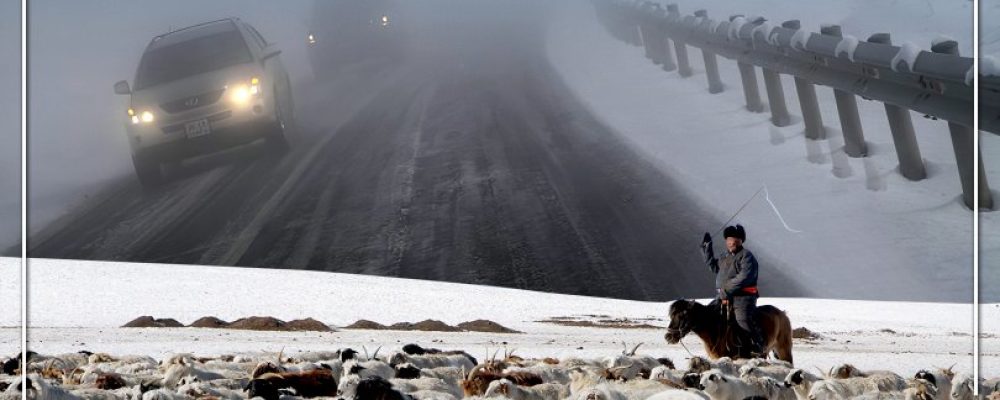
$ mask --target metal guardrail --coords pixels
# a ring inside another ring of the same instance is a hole
[[[627,43],[644,48],[646,56],[667,71],[676,71],[684,78],[692,75],[687,45],[702,50],[709,93],[723,91],[716,58],[720,56],[738,62],[748,111],[763,112],[754,67],[762,67],[772,124],[786,127],[790,121],[779,74],[792,75],[794,79],[808,139],[817,140],[826,138],[813,84],[833,88],[844,138],[844,149],[849,157],[866,157],[867,150],[855,96],[884,103],[899,161],[901,174],[912,181],[924,179],[926,174],[908,110],[948,122],[963,190],[963,200],[968,207],[973,207],[974,183],[973,90],[973,58],[958,56],[957,42],[950,40],[935,41],[928,52],[911,45],[894,46],[888,33],[875,34],[864,41],[842,35],[838,25],[823,26],[819,33],[803,30],[796,19],[772,26],[764,18],[736,16],[721,21],[709,18],[705,9],[683,17],[674,3],[664,7],[654,3],[616,0],[593,0],[600,21],[613,36]],[[983,106],[992,108],[980,115],[981,129],[1000,134],[1000,77],[981,80]],[[993,203],[980,161],[980,207],[992,209]]]

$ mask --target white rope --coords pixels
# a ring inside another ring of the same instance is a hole
[[[801,233],[802,231],[797,230],[793,229],[788,225],[775,205],[771,200],[765,183],[762,185],[765,195],[765,199],[769,204],[783,225],[786,230],[793,233]]]

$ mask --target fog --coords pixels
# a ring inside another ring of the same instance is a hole
[[[133,171],[124,127],[128,96],[115,95],[111,87],[118,79],[132,82],[141,52],[154,36],[176,29],[207,21],[234,16],[249,22],[268,40],[278,44],[292,80],[299,80],[311,74],[304,60],[305,25],[312,1],[252,1],[230,0],[211,1],[185,0],[164,2],[144,1],[125,2],[105,0],[91,1],[38,0],[31,3],[29,19],[29,121],[31,128],[29,139],[29,229],[33,232],[100,191],[107,182],[132,177]]]
[[[21,65],[20,61],[21,47],[20,1],[2,1],[0,5],[0,54],[4,55],[0,60],[0,255],[13,256],[20,254],[18,247],[21,222],[20,200],[21,190],[20,173],[21,101]]]

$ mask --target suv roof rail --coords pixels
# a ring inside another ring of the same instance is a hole
[[[227,21],[232,22],[236,25],[241,21],[239,17],[229,17],[225,18],[209,21],[204,22],[179,29],[170,31],[156,36],[151,40],[151,43],[159,40],[169,35],[184,31],[195,28],[201,27],[206,25],[218,23]]]

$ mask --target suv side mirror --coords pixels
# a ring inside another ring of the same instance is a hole
[[[278,46],[272,45],[268,45],[263,49],[262,54],[261,60],[263,61],[278,55],[281,53],[281,50],[276,47]]]
[[[128,83],[124,80],[114,83],[114,90],[115,94],[121,95],[125,95],[132,94]]]

